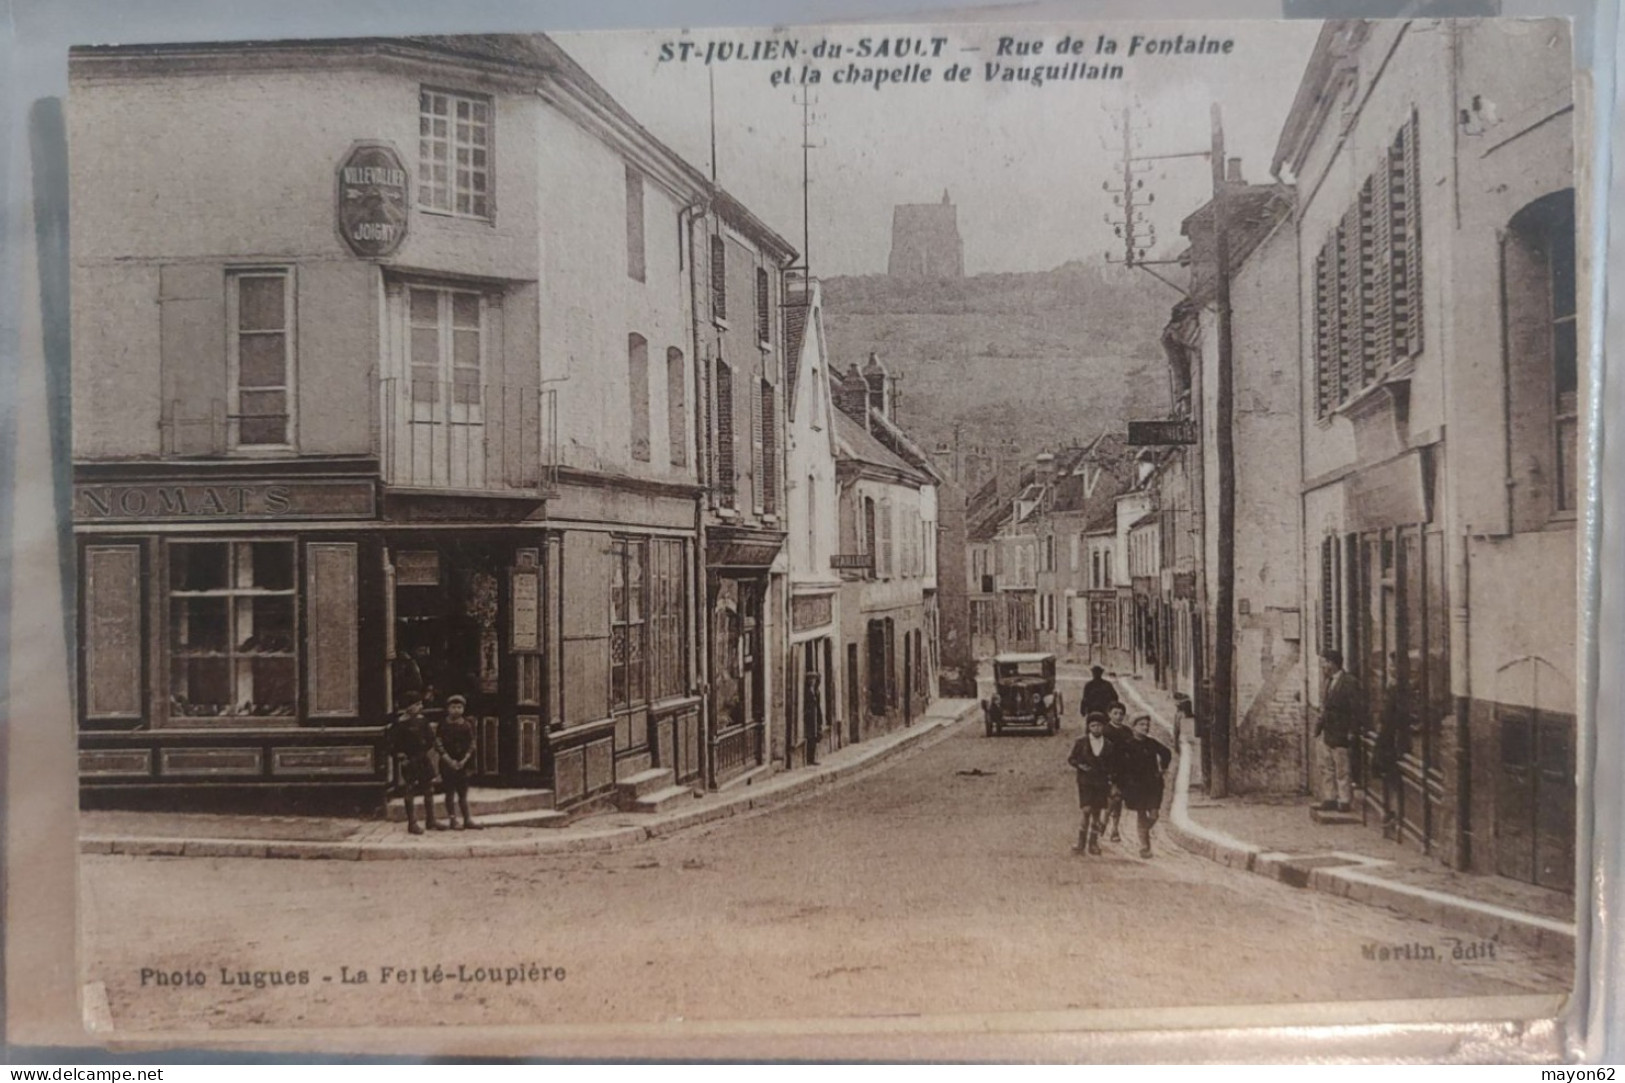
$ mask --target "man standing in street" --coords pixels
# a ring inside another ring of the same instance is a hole
[[[1350,746],[1356,734],[1359,702],[1358,683],[1344,671],[1342,654],[1333,648],[1322,653],[1321,666],[1324,680],[1320,715],[1315,730],[1325,746],[1322,762],[1323,799],[1320,810],[1348,812],[1352,810],[1352,790],[1350,772]]]
[[[1112,683],[1104,677],[1104,668],[1095,664],[1091,669],[1092,679],[1085,683],[1081,694],[1080,712],[1086,719],[1092,713],[1106,714],[1111,706],[1119,700],[1117,691]]]

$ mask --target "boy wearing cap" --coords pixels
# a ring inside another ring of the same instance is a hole
[[[446,716],[440,725],[437,746],[440,758],[440,770],[446,799],[448,822],[453,830],[471,829],[478,830],[483,826],[471,820],[468,801],[469,768],[476,745],[474,729],[471,722],[466,716],[466,698],[461,695],[452,695],[447,699]],[[461,807],[461,821],[458,817],[459,802]]]
[[[408,829],[411,834],[422,834],[425,828],[416,821],[415,798],[422,795],[428,830],[441,830],[434,808],[435,759],[436,739],[431,722],[423,713],[423,700],[420,693],[413,693],[389,723],[386,740],[390,759],[398,765],[398,775],[404,795]]]

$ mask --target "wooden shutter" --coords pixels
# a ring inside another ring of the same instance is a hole
[[[758,342],[771,343],[770,294],[769,277],[766,269],[756,268],[756,326]]]
[[[773,384],[764,379],[761,384],[761,417],[760,426],[762,445],[762,498],[763,510],[769,514],[776,514],[778,509],[778,451],[775,389]]]
[[[688,436],[686,382],[686,370],[682,351],[672,346],[667,352],[667,401],[669,456],[670,465],[680,467],[687,466],[687,440]]]
[[[713,319],[724,320],[727,315],[726,292],[726,243],[720,235],[711,235],[710,240],[710,270]]]
[[[1360,315],[1361,311],[1359,281],[1359,224],[1356,204],[1346,211],[1336,231],[1338,294],[1338,384],[1340,401],[1346,401],[1360,389]]]
[[[1334,631],[1336,624],[1336,604],[1335,599],[1336,581],[1334,563],[1334,543],[1332,537],[1327,537],[1322,540],[1320,559],[1321,567],[1320,571],[1321,619],[1319,646],[1322,653],[1334,646]]]
[[[714,508],[717,504],[716,444],[714,428],[715,409],[713,399],[713,365],[711,360],[695,357],[700,380],[700,395],[696,407],[696,432],[700,435],[697,443],[700,460],[697,464],[699,476],[708,488],[710,505]]]
[[[880,534],[878,543],[879,559],[883,562],[879,572],[880,577],[890,579],[893,574],[893,511],[890,499],[880,500],[878,511],[878,523]]]
[[[1389,199],[1394,357],[1398,360],[1414,356],[1421,350],[1421,234],[1417,118],[1415,112],[1395,137],[1389,153]]]
[[[1328,415],[1339,403],[1337,380],[1336,290],[1333,245],[1329,242],[1321,248],[1315,262],[1315,288],[1314,309],[1315,331],[1315,364],[1317,411],[1320,416]]]
[[[85,714],[87,718],[139,718],[143,716],[143,657],[144,629],[141,582],[142,550],[140,544],[90,545],[84,549],[84,640],[83,651]]]
[[[309,649],[306,653],[308,716],[356,718],[359,714],[358,617],[358,545],[353,542],[313,542],[306,545],[306,599]]]
[[[716,469],[715,484],[719,504],[724,507],[734,507],[737,481],[735,454],[736,450],[734,424],[735,417],[732,387],[732,373],[728,364],[719,358],[716,363]]]
[[[1379,243],[1377,215],[1374,206],[1374,179],[1368,177],[1360,189],[1358,201],[1358,276],[1360,307],[1359,312],[1359,383],[1361,387],[1370,386],[1386,363],[1386,359],[1379,357],[1379,335],[1377,327],[1383,306],[1377,285],[1379,265],[1383,262],[1383,252]]]
[[[625,170],[627,250],[628,276],[640,282],[646,281],[646,259],[643,176],[629,164]]]
[[[635,332],[628,335],[628,369],[631,442],[631,456],[634,461],[647,462],[651,460],[650,435],[650,410],[648,348],[646,338]]]
[[[1370,275],[1366,294],[1367,310],[1369,314],[1369,349],[1377,373],[1391,365],[1394,359],[1393,335],[1392,202],[1388,195],[1388,180],[1390,169],[1386,152],[1378,169],[1366,183],[1366,192],[1369,215],[1369,255]]]
[[[564,535],[563,564],[561,579],[561,621],[562,671],[564,682],[564,710],[568,725],[609,717],[610,591],[612,579],[612,542],[607,534],[571,530]]]
[[[765,511],[765,453],[763,400],[765,395],[761,391],[751,396],[747,387],[747,407],[750,413],[752,497],[754,511],[759,515]],[[763,380],[762,387],[767,386]]]
[[[175,264],[159,268],[159,323],[165,454],[179,456],[219,454],[225,452],[227,436],[227,373],[225,268],[217,264]]]

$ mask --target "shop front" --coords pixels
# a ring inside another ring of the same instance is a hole
[[[88,801],[114,792],[189,787],[214,792],[245,787],[281,787],[293,794],[340,790],[359,800],[380,793],[385,771],[375,746],[388,707],[383,642],[367,632],[381,623],[383,590],[375,481],[353,464],[336,461],[318,464],[232,463],[229,469],[128,464],[77,468],[74,501],[79,570],[79,767]]]
[[[707,605],[711,695],[707,717],[706,738],[709,786],[718,787],[766,764],[770,685],[767,627],[772,566],[784,542],[784,533],[746,526],[710,526],[707,538]]]
[[[830,587],[793,594],[791,601],[791,661],[789,683],[792,697],[785,767],[815,764],[821,755],[841,747],[844,742],[836,717],[838,699],[835,647],[838,631],[835,615],[836,590]]]

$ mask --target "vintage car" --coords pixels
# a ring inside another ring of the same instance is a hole
[[[1058,733],[1063,707],[1061,694],[1056,687],[1056,658],[1050,653],[1006,653],[995,656],[993,667],[994,688],[992,697],[982,701],[986,735],[1002,734],[1006,728],[1040,728],[1050,734]]]

